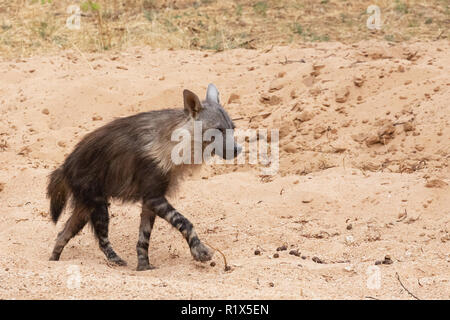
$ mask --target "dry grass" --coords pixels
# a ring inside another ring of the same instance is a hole
[[[273,45],[321,41],[339,41],[347,43],[372,38],[395,42],[422,39],[448,38],[450,34],[450,5],[448,0],[381,0],[375,1],[315,0],[297,1],[291,0],[243,1],[213,0],[132,0],[128,1],[114,0],[85,1],[29,0],[0,0],[0,53],[3,58],[19,57],[55,52],[64,49],[76,47],[83,51],[94,52],[121,48],[137,45],[147,45],[157,48],[181,48],[219,51],[234,48],[260,48]],[[365,12],[368,6],[375,3],[381,7],[382,30],[374,32],[367,29],[366,22],[369,15]],[[74,3],[82,8],[81,30],[71,30],[66,27],[67,8]]]

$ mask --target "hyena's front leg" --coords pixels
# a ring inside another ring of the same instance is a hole
[[[136,247],[138,259],[138,263],[137,270],[139,271],[155,269],[149,262],[148,252],[149,242],[155,219],[156,215],[144,202],[142,208],[140,227],[139,230],[139,238]]]
[[[192,255],[195,260],[204,262],[209,260],[213,257],[213,252],[206,247],[199,239],[197,235],[191,222],[187,219],[169,204],[165,197],[159,197],[146,200],[144,205],[147,205],[160,217],[164,219],[169,222],[172,226],[178,229],[182,234],[186,240],[189,245],[190,249]]]

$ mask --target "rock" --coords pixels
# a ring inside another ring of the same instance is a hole
[[[313,131],[314,133],[314,137],[315,139],[319,139],[327,130],[328,129],[321,125],[317,126],[316,126]]]
[[[297,93],[295,89],[292,89],[290,93],[290,97],[293,99],[296,99],[298,97]]]
[[[283,150],[288,153],[295,153],[297,151],[297,147],[294,143],[290,142],[292,143],[289,143],[283,147]]]
[[[412,123],[411,122],[407,122],[403,124],[403,129],[405,132],[414,131],[415,129]]]
[[[292,132],[291,123],[287,122],[283,122],[279,130],[279,138],[282,139],[287,136]]]
[[[380,136],[379,138],[378,134],[372,134],[368,136],[366,140],[366,145],[369,146],[376,144],[380,142]]]
[[[313,257],[312,260],[314,262],[319,263],[317,264],[322,264],[325,262],[323,260],[317,257]]]
[[[48,115],[49,114],[49,110],[46,108],[45,107],[42,111],[43,114]]]
[[[382,262],[384,264],[388,265],[393,263],[393,262],[390,256],[388,255],[387,254]]]
[[[228,104],[235,103],[235,102],[239,102],[240,96],[238,94],[234,93],[232,93],[229,98],[228,100]]]
[[[312,76],[311,76],[309,77],[308,77],[302,80],[304,81],[302,81],[307,87],[311,87],[314,83],[314,79],[316,79]]]
[[[266,94],[263,94],[260,99],[260,103],[261,102],[265,104],[274,105],[280,104],[282,101],[283,100],[279,97],[275,95],[270,96]]]
[[[339,103],[344,103],[346,102],[348,98],[350,93],[348,88],[347,87],[335,92],[335,101]]]
[[[425,147],[422,145],[417,144],[416,146],[415,144],[415,149],[420,152],[424,150]]]
[[[319,125],[314,128],[314,133],[316,134],[320,134],[320,135],[324,133],[325,131],[326,133],[327,128],[321,125]]]
[[[354,237],[350,235],[348,236],[346,236],[345,241],[346,244],[349,245],[353,244],[354,242]]]
[[[445,181],[438,179],[428,180],[427,182],[425,186],[425,187],[430,188],[443,188],[449,185]]]
[[[100,116],[96,115],[92,117],[92,120],[95,121],[100,121],[104,119]]]
[[[353,80],[353,81],[355,85],[355,86],[360,87],[362,86],[365,81],[365,77],[363,76],[359,77],[355,77]]]
[[[354,267],[351,265],[347,265],[349,266],[345,266],[344,269],[343,267],[344,271],[350,272],[354,272]]]
[[[368,137],[366,133],[361,133],[357,134],[351,135],[352,139],[356,142],[361,143],[367,139]]]
[[[30,147],[26,146],[24,147],[23,147],[19,150],[18,155],[27,156],[28,156],[31,151]]]
[[[323,64],[313,64],[313,69],[315,70],[319,70],[325,67],[325,65]]]
[[[378,131],[378,136],[379,134],[380,138],[385,137],[385,138],[394,134],[395,130],[395,128],[391,120],[382,120],[378,122],[377,121],[376,125],[380,125],[381,127]]]
[[[395,131],[395,128],[391,120],[385,119],[386,120],[381,120],[376,122],[375,125],[380,127],[377,131],[376,133],[371,133],[366,140],[366,145],[369,146],[373,145],[377,143],[386,144],[392,139],[393,139]]]
[[[269,91],[271,93],[282,89],[284,85],[283,84],[278,78],[277,80],[273,81],[270,86]]]
[[[306,110],[302,112],[295,118],[297,119],[301,121],[301,122],[305,122],[311,120],[315,115],[314,113]]]

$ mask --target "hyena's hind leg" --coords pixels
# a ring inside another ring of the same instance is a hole
[[[124,267],[127,263],[116,254],[112,247],[108,237],[109,221],[109,217],[107,204],[106,202],[97,205],[93,210],[91,216],[91,223],[95,234],[98,240],[100,248],[105,255],[108,260],[113,263]]]
[[[50,258],[51,261],[55,261],[59,260],[61,254],[65,246],[69,241],[73,237],[81,231],[84,226],[85,226],[89,219],[89,212],[84,208],[80,206],[76,205],[73,212],[71,216],[66,223],[64,228],[58,235],[52,254]]]
[[[144,204],[148,206],[160,217],[164,219],[181,232],[188,244],[192,255],[195,260],[204,262],[212,259],[213,251],[209,250],[200,240],[191,222],[169,204],[165,197],[159,197],[145,200]]]
[[[139,238],[136,246],[138,261],[137,271],[150,270],[155,268],[149,263],[148,250],[151,234],[156,217],[156,213],[151,209],[144,202],[142,208],[141,219],[139,231]]]

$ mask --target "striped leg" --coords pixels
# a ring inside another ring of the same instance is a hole
[[[143,204],[142,209],[140,226],[139,231],[139,238],[136,246],[138,261],[137,271],[150,270],[155,268],[149,263],[148,250],[149,242],[155,219],[156,215],[153,211]]]
[[[106,203],[95,208],[91,215],[91,222],[94,229],[95,234],[98,239],[100,248],[103,252],[109,261],[121,266],[125,266],[126,262],[119,257],[115,252],[112,247],[108,238],[109,217]]]
[[[208,249],[199,239],[197,235],[191,222],[187,219],[169,204],[165,197],[159,197],[157,198],[147,199],[144,203],[156,213],[160,217],[166,220],[174,227],[180,231],[186,240],[189,245],[190,249],[192,255],[195,260],[204,262],[209,260],[213,257],[213,252]]]
[[[70,217],[66,223],[64,228],[58,235],[57,240],[50,259],[51,261],[55,261],[59,260],[61,253],[66,245],[70,239],[76,235],[87,223],[87,219],[82,215],[77,214],[77,211],[74,211],[74,214]]]

